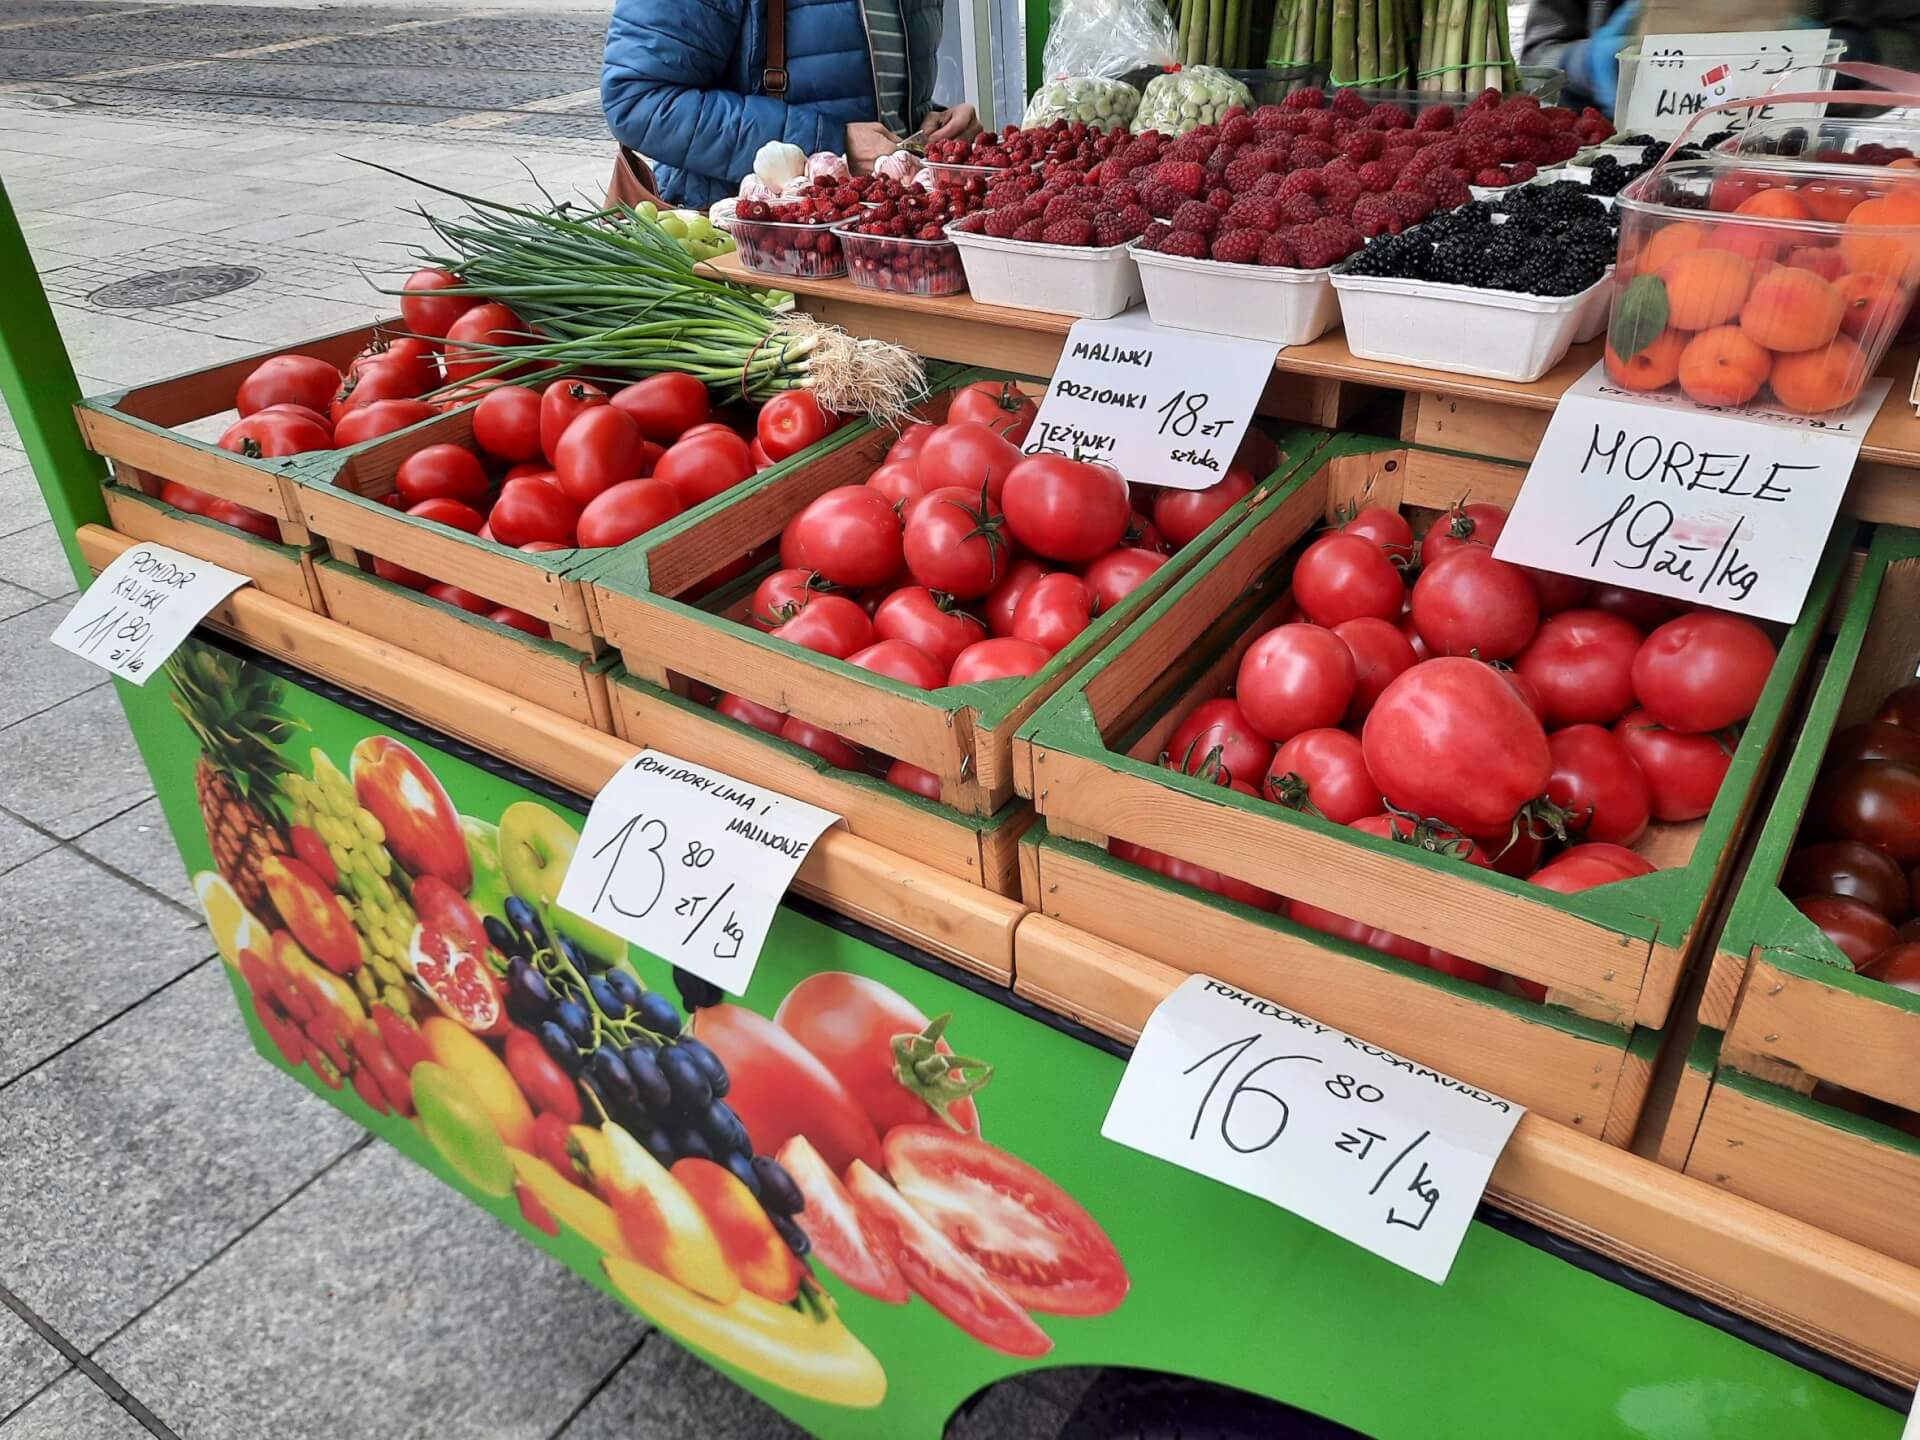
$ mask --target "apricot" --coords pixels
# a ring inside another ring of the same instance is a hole
[[[1680,357],[1677,374],[1683,392],[1699,404],[1724,406],[1741,404],[1752,398],[1767,380],[1773,358],[1768,351],[1744,334],[1738,326],[1725,325],[1703,330],[1688,341]]]
[[[1622,358],[1609,343],[1605,351],[1606,374],[1616,383],[1630,390],[1645,392],[1658,390],[1672,383],[1678,375],[1681,354],[1687,344],[1687,337],[1673,330],[1665,330],[1651,343],[1630,357]]]
[[[1848,404],[1857,396],[1867,376],[1866,358],[1859,346],[1845,336],[1837,336],[1827,346],[1776,357],[1768,379],[1775,397],[1782,407],[1802,414],[1819,414]]]
[[[1652,234],[1638,252],[1633,268],[1644,273],[1659,273],[1672,261],[1681,255],[1699,248],[1707,235],[1707,227],[1697,222],[1683,221],[1666,224]]]
[[[1796,247],[1788,251],[1781,263],[1788,267],[1809,271],[1828,281],[1834,281],[1847,271],[1845,262],[1837,246],[1819,246],[1809,245]]]
[[[1825,346],[1839,331],[1844,309],[1843,297],[1835,287],[1809,271],[1777,266],[1755,283],[1740,311],[1739,326],[1746,335],[1760,345],[1777,352],[1795,352]]]
[[[1738,314],[1753,280],[1754,267],[1750,260],[1723,249],[1702,249],[1683,253],[1671,261],[1662,272],[1667,291],[1670,324],[1679,330],[1700,331],[1726,324]]]
[[[1920,279],[1920,197],[1920,192],[1896,191],[1876,199],[1863,201],[1850,213],[1840,239],[1841,249],[1850,270],[1887,275],[1906,285]],[[1905,233],[1883,233],[1891,227],[1902,227]]]
[[[1892,327],[1911,301],[1909,293],[1888,276],[1868,273],[1849,273],[1837,278],[1834,287],[1842,302],[1840,328],[1843,333],[1857,339],[1870,330]]]

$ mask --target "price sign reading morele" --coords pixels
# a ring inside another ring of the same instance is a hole
[[[1103,1123],[1103,1136],[1263,1198],[1437,1284],[1445,1281],[1493,1168],[1524,1108],[1205,976],[1192,975],[1153,1011]]]
[[[556,903],[734,994],[745,992],[779,902],[815,841],[840,818],[828,811],[649,749],[621,768],[597,795]]]
[[[233,591],[248,583],[248,577],[165,546],[142,541],[123,552],[99,574],[52,633],[50,642],[136,685],[144,685],[205,616]]]
[[[1163,328],[1136,309],[1111,320],[1079,320],[1073,326],[1024,447],[1028,452],[1048,451],[1113,465],[1130,481],[1180,489],[1205,489],[1221,481],[1237,450],[1274,364],[1274,344]]]

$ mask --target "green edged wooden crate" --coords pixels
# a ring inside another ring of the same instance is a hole
[[[142,490],[112,479],[102,486],[111,528],[134,539],[161,544],[248,576],[258,590],[294,605],[325,614],[325,604],[313,570],[317,547],[268,539],[176,507]]]

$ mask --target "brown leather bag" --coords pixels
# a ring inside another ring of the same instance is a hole
[[[623,206],[634,208],[645,202],[652,202],[664,209],[670,208],[657,192],[655,177],[647,161],[629,147],[620,144],[617,149],[606,201],[608,208]],[[765,68],[763,72],[763,93],[775,98],[783,98],[789,84],[786,66],[785,0],[767,0],[768,38]]]

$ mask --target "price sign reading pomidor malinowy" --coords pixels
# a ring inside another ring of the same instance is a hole
[[[1494,549],[1501,560],[1690,601],[1756,618],[1792,623],[1798,618],[1866,431],[1888,390],[1888,380],[1869,381],[1852,407],[1821,416],[1799,416],[1761,406],[1707,408],[1675,395],[1633,393],[1611,383],[1598,363],[1562,395]]]
[[[1136,1046],[1102,1127],[1102,1136],[1252,1193],[1435,1283],[1444,1283],[1493,1168],[1524,1108],[1204,975],[1192,975],[1154,1010]]]
[[[1111,465],[1130,481],[1180,489],[1203,489],[1219,483],[1235,456],[1273,366],[1277,347],[1269,343],[1162,328],[1137,309],[1110,320],[1084,320],[1075,322],[1023,448],[1029,452],[1048,451]]]
[[[89,586],[49,637],[52,643],[136,685],[144,685],[212,609],[235,590],[248,583],[248,577],[165,546],[140,541],[114,559]]]
[[[646,750],[625,766],[598,792],[557,900],[558,905],[735,994],[745,992],[779,903],[812,845],[840,816],[670,755]]]

